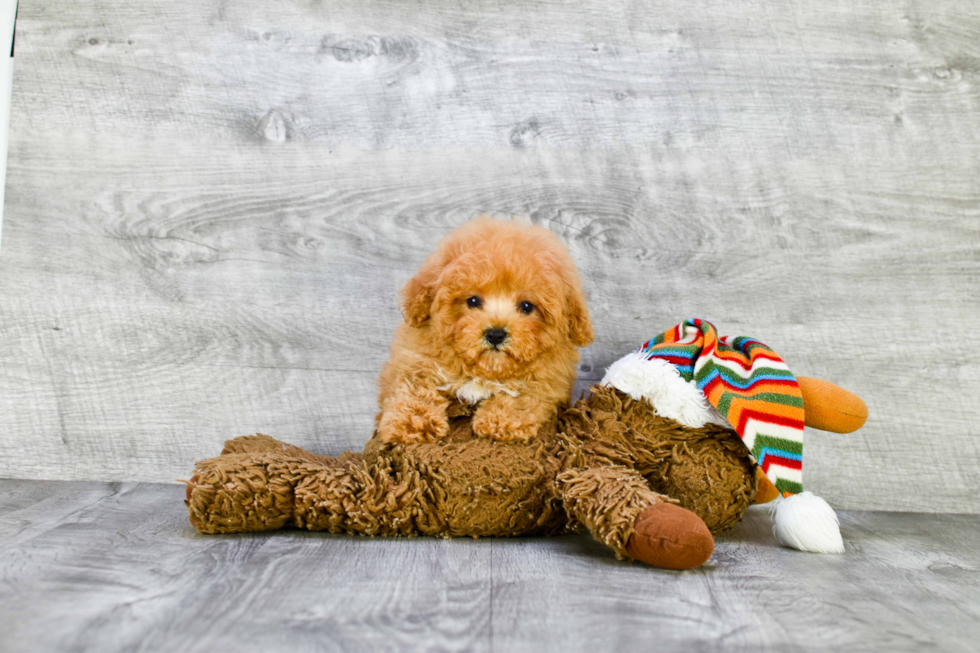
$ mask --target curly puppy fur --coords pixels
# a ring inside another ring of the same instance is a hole
[[[593,331],[578,273],[564,244],[546,228],[481,217],[469,222],[447,236],[402,291],[403,322],[396,331],[389,361],[381,374],[377,431],[383,443],[407,443],[433,441],[445,437],[449,431],[448,411],[453,402],[477,406],[471,423],[475,434],[497,440],[527,442],[535,436],[540,426],[554,417],[559,405],[568,404],[579,358],[578,348],[592,344]]]

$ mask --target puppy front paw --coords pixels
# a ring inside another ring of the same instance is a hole
[[[539,428],[539,424],[525,415],[490,406],[485,406],[477,409],[472,419],[472,429],[477,435],[505,442],[528,442],[536,436]]]
[[[441,438],[448,434],[449,426],[445,410],[438,406],[426,405],[422,403],[400,403],[386,408],[378,424],[378,433],[382,441],[386,443],[401,443],[405,444],[427,442],[433,441]]]

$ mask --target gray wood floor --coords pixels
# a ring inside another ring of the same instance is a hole
[[[980,516],[858,512],[840,514],[848,551],[839,557],[804,554],[775,546],[765,511],[755,508],[734,532],[721,538],[711,562],[700,569],[679,574],[618,561],[588,536],[499,540],[374,539],[295,532],[232,536],[200,536],[187,524],[181,488],[170,485],[0,480],[0,651],[294,651],[425,650],[497,651],[710,650],[975,651],[980,626]]]

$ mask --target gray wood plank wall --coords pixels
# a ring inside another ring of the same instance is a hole
[[[833,380],[865,396],[873,417],[857,435],[808,434],[805,485],[841,508],[980,512],[980,348],[980,5],[972,1],[741,2],[706,0],[458,3],[364,0],[290,3],[149,0],[78,2],[22,1],[18,26],[0,292],[0,477],[166,481],[187,476],[194,461],[218,453],[222,439],[259,430],[325,453],[360,447],[370,435],[376,382],[398,314],[395,294],[443,233],[479,212],[526,215],[565,237],[582,269],[596,325],[597,342],[583,354],[582,384],[599,379],[609,362],[687,316],[711,318],[723,333],[756,336],[779,350],[797,372]]]

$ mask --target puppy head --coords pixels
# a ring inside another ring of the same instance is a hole
[[[557,237],[545,228],[479,218],[451,233],[403,290],[403,313],[410,326],[431,329],[445,347],[449,347],[471,371],[486,378],[503,379],[517,375],[532,361],[555,352],[588,345],[593,341],[593,332],[578,274],[566,248]]]

